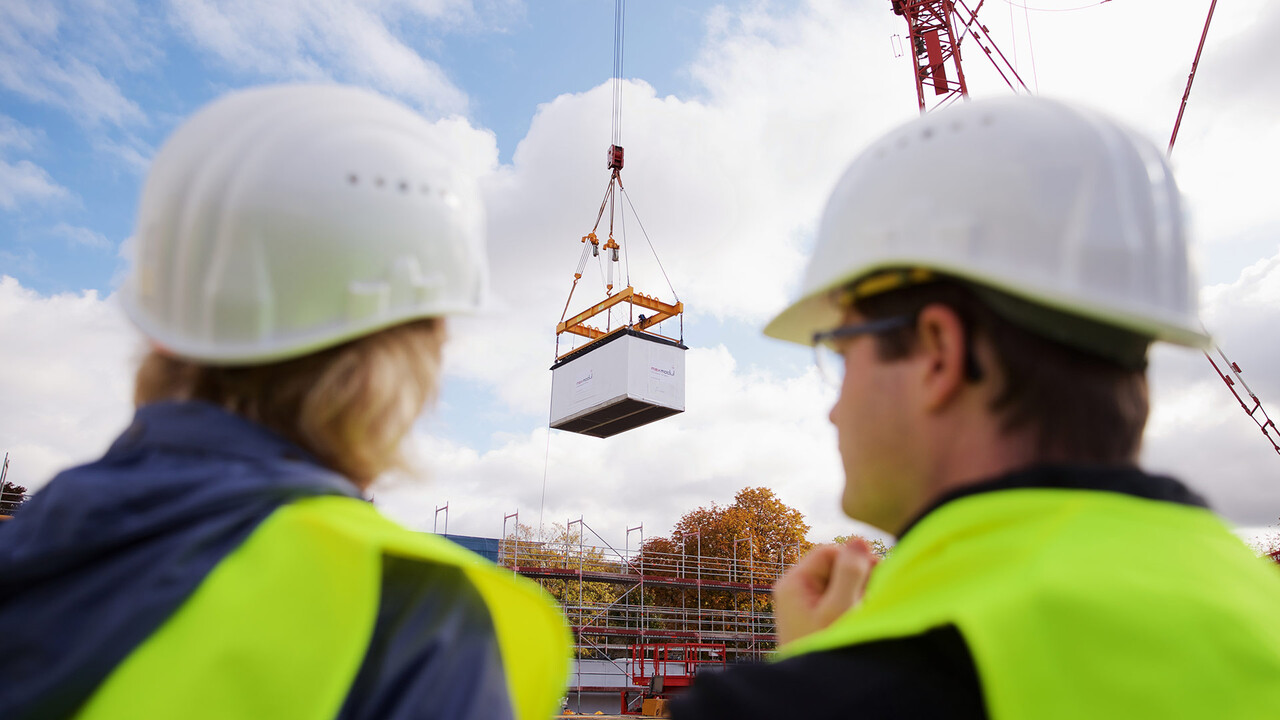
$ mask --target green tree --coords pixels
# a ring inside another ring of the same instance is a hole
[[[523,573],[533,578],[561,605],[569,624],[575,628],[579,644],[578,657],[610,657],[617,654],[606,645],[609,633],[603,629],[640,624],[639,612],[634,606],[639,600],[639,591],[628,591],[627,584],[586,580],[591,573],[626,574],[631,571],[621,558],[608,555],[604,549],[585,540],[581,526],[570,530],[564,524],[557,523],[543,533],[536,533],[528,526],[519,523],[501,542],[500,558],[504,564],[518,566]]]
[[[879,539],[873,539],[858,535],[838,535],[832,541],[833,544],[844,544],[849,541],[852,537],[857,537],[863,540],[877,557],[884,559],[889,555],[893,548]]]
[[[608,558],[602,548],[584,542],[581,529],[567,530],[564,524],[556,523],[539,537],[529,526],[520,523],[501,541],[500,558],[506,565],[518,565],[522,570],[542,568],[586,573],[597,572],[620,574],[626,572],[620,558]],[[613,583],[581,581],[576,578],[541,578],[537,581],[558,601],[565,605],[602,605],[614,602],[621,593],[619,586]]]

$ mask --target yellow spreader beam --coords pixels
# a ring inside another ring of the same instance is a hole
[[[683,303],[669,304],[640,293],[636,293],[632,287],[628,286],[605,300],[562,322],[557,325],[557,335],[568,333],[585,337],[592,341],[598,340],[609,333],[585,324],[585,322],[619,304],[628,303],[634,306],[655,312],[653,316],[646,316],[640,321],[629,326],[634,330],[645,331],[650,327],[683,313]]]

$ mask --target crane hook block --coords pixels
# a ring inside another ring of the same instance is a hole
[[[611,145],[607,154],[607,167],[611,170],[622,170],[624,163],[624,151],[623,147],[615,145]]]

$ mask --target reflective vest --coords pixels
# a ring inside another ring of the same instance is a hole
[[[333,718],[339,712],[365,657],[379,606],[380,573],[384,556],[420,559],[461,569],[488,606],[502,657],[510,703],[518,719],[546,718],[558,709],[570,665],[569,635],[561,614],[539,587],[438,536],[410,532],[380,515],[368,502],[331,496],[300,500],[280,507],[239,547],[208,575],[191,598],[156,632],[113,671],[76,716],[88,720],[103,718],[170,717],[188,720],[238,718]]]
[[[1033,488],[974,494],[945,504],[919,522],[872,575],[862,603],[824,630],[786,645],[779,658],[883,639],[911,636],[942,625],[955,625],[965,639],[979,675],[988,712],[992,718],[1260,718],[1280,715],[1280,624],[1274,621],[1280,602],[1280,572],[1257,558],[1208,510],[1110,492]]]

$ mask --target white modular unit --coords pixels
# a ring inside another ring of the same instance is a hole
[[[598,437],[608,437],[684,411],[684,345],[645,333],[624,328],[558,360],[552,367],[553,376],[550,427]]]

